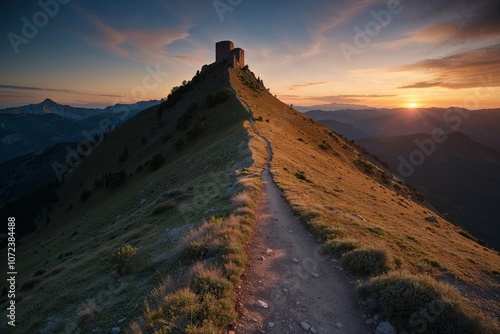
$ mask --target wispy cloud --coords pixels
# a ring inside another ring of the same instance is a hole
[[[72,90],[68,89],[48,88],[29,86],[8,85],[0,84],[0,89],[15,90],[41,91],[50,92],[59,92],[71,94],[84,95],[92,96],[111,97],[123,97],[120,95],[107,94],[91,93],[85,92]]]
[[[443,0],[432,2],[409,2],[405,3],[407,20],[413,22],[423,22],[420,26],[407,31],[402,31],[400,36],[384,41],[375,41],[370,47],[384,50],[403,49],[409,45],[422,44],[429,44],[438,47],[450,44],[459,44],[468,42],[487,41],[494,41],[500,39],[500,2],[488,0]]]
[[[356,94],[358,95],[339,95],[317,96],[312,96],[308,98],[311,99],[324,102],[333,103],[357,103],[361,102],[366,101],[373,98],[381,98],[392,97],[396,95],[375,95],[377,94],[362,95]]]
[[[300,89],[309,87],[323,85],[328,83],[326,82],[309,82],[311,83],[301,84],[297,84],[290,86],[289,90],[298,90]]]
[[[189,36],[189,30],[192,25],[186,21],[177,25],[172,27],[154,28],[116,28],[108,24],[95,15],[88,12],[78,6],[77,11],[89,24],[96,31],[81,31],[77,34],[89,43],[100,46],[113,53],[121,57],[143,61],[152,61],[167,56],[166,47],[176,41],[183,40]]]
[[[191,54],[180,54],[174,55],[174,58],[180,61],[194,66],[199,67],[199,66],[207,63],[207,55],[208,51],[199,47],[195,46],[195,51]]]
[[[370,7],[380,3],[384,3],[384,0],[354,0],[350,1],[344,1],[344,5],[340,2],[326,2],[324,6],[321,6],[321,12],[314,16],[309,17],[306,21],[310,27],[311,41],[308,47],[299,55],[298,59],[306,58],[317,54],[321,52],[323,47],[328,44],[328,39],[327,35],[336,28],[347,23],[352,21],[353,17],[361,13]]]
[[[433,20],[434,23],[423,29],[414,33],[415,38],[424,40],[426,39],[440,41],[458,41],[490,39],[500,37],[500,2],[489,0],[443,0],[430,3],[426,2],[421,11],[416,11],[414,16],[422,18]]]
[[[394,69],[397,71],[411,71],[429,73],[429,80],[421,81],[399,87],[400,88],[417,88],[440,87],[454,89],[478,87],[479,85],[491,87],[500,86],[500,55],[500,44],[496,44],[491,46],[454,54],[440,58],[429,59]]]
[[[380,98],[394,97],[396,95],[389,95],[391,94],[383,95],[371,94],[365,95],[361,94],[355,95],[336,95],[318,96],[304,95],[282,94],[278,94],[280,98],[289,99],[296,99],[314,101],[321,103],[341,103],[339,104],[348,103],[357,103],[373,99]]]

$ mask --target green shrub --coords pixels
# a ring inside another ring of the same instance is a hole
[[[176,207],[176,203],[175,202],[171,200],[166,200],[168,201],[163,201],[159,203],[154,207],[152,211],[152,215],[156,215],[173,209]]]
[[[297,179],[306,181],[307,182],[312,182],[306,177],[305,172],[301,171],[298,171],[294,173],[294,175]]]
[[[201,305],[200,318],[203,319],[203,324],[207,321],[211,323],[217,327],[214,328],[222,328],[235,321],[237,317],[236,312],[234,308],[234,302],[229,298],[219,299],[209,294],[204,296]],[[214,333],[220,333],[220,329],[219,331],[213,332]]]
[[[364,168],[365,173],[369,174],[373,174],[375,171],[374,167],[372,164],[365,160],[361,159],[358,159],[354,162],[358,165]]]
[[[84,202],[88,200],[92,194],[92,191],[87,189],[84,189],[81,194],[80,197],[81,201]]]
[[[233,91],[230,87],[226,87],[221,90],[214,96],[209,94],[206,98],[207,108],[211,108],[228,100]]]
[[[123,275],[130,269],[129,266],[132,259],[135,256],[137,249],[128,244],[116,250],[113,254],[111,258],[111,262],[115,265],[118,272]]]
[[[219,299],[230,296],[232,291],[232,286],[230,281],[223,277],[222,273],[218,270],[214,269],[204,268],[198,273],[196,273],[190,283],[190,288],[197,294],[201,296],[208,294],[210,294],[216,298]]]
[[[197,109],[198,107],[196,103],[192,103],[184,113],[178,118],[176,126],[177,129],[186,129],[188,126],[190,121],[196,114]]]
[[[399,331],[406,331],[420,333],[438,333],[442,334],[463,333],[493,333],[494,329],[487,327],[481,320],[481,316],[474,311],[470,306],[466,305],[457,290],[443,283],[440,283],[429,277],[393,272],[376,278],[372,278],[369,282],[359,285],[359,291],[363,297],[371,297],[376,300],[377,308],[373,312],[379,312],[382,318],[386,318],[397,327]]]
[[[127,175],[125,171],[124,170],[120,170],[122,171],[110,173],[108,176],[108,183],[111,188],[115,188],[119,186],[124,183],[127,177]]]
[[[387,251],[382,249],[356,249],[346,253],[342,257],[342,263],[348,270],[357,275],[368,276],[372,276],[381,274],[385,272],[389,269],[389,257]]]
[[[191,140],[195,139],[198,135],[204,131],[205,127],[204,121],[201,119],[197,121],[196,121],[194,125],[186,132],[186,135],[187,139]]]
[[[199,299],[197,295],[192,291],[186,287],[171,293],[164,297],[164,303],[162,307],[165,313],[173,320],[180,323],[180,322],[191,321],[195,318],[197,313],[199,309]]]
[[[123,151],[120,155],[119,158],[119,162],[121,163],[126,161],[127,159],[128,161],[129,155],[128,149],[126,146]]]
[[[35,286],[39,284],[42,280],[40,277],[33,277],[27,279],[20,284],[19,289],[21,291],[25,291],[33,289]]]
[[[156,170],[162,166],[166,161],[166,159],[164,155],[160,153],[158,153],[153,156],[151,160],[151,168],[152,170]]]
[[[326,251],[334,254],[341,255],[348,252],[355,250],[358,246],[356,241],[354,240],[330,240],[324,244],[323,247]]]
[[[44,273],[45,275],[46,270],[44,269],[39,269],[34,273],[34,277],[43,275]]]

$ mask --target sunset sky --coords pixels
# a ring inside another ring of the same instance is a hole
[[[214,43],[221,40],[232,40],[236,46],[244,49],[246,61],[252,71],[263,79],[266,86],[283,101],[297,105],[313,105],[333,103],[366,105],[376,107],[440,107],[457,106],[471,109],[500,108],[500,2],[496,0],[387,1],[373,0],[300,0],[278,1],[251,0],[105,1],[56,0],[26,1],[4,1],[0,17],[1,37],[0,52],[0,107],[14,106],[40,102],[47,97],[59,103],[75,105],[97,106],[164,98],[172,87],[193,76],[202,65],[215,61]]]

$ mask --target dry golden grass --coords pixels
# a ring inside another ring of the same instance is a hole
[[[148,333],[158,330],[167,333],[176,325],[187,333],[214,333],[235,319],[233,289],[239,282],[246,263],[245,244],[250,238],[261,184],[260,177],[267,155],[264,141],[254,133],[248,121],[251,110],[257,130],[271,142],[274,155],[271,165],[271,173],[293,209],[328,248],[339,254],[373,248],[386,250],[388,267],[449,281],[461,289],[475,306],[491,313],[499,310],[499,300],[485,298],[498,292],[498,254],[463,236],[460,229],[441,218],[435,223],[426,222],[424,218],[435,213],[408,198],[411,193],[382,183],[378,167],[369,168],[352,144],[282,103],[256,84],[248,72],[221,69],[213,73],[174,107],[164,113],[160,127],[156,107],[146,110],[111,134],[74,172],[64,187],[64,194],[51,215],[54,223],[39,233],[24,238],[18,250],[20,279],[27,280],[38,270],[46,270],[40,287],[34,287],[19,303],[19,317],[28,320],[18,323],[21,332],[37,332],[50,324],[55,332],[79,318],[80,305],[95,295],[98,309],[91,322],[79,325],[85,333],[96,327],[108,327],[126,314],[133,321],[126,330],[130,333]],[[203,133],[177,149],[173,143],[187,134],[175,128],[176,122],[194,100],[199,106],[197,113],[208,118]],[[79,200],[80,193],[106,172],[123,170],[132,175],[117,189],[96,189],[84,204]],[[129,263],[134,269],[129,276],[118,277],[108,259],[115,249],[126,244],[137,247],[137,255]],[[208,110],[205,105],[206,94],[214,95],[230,83],[238,95]],[[161,195],[179,189],[191,189],[188,196],[175,199],[176,209],[156,207],[169,199]],[[159,152],[168,158],[156,172],[144,167]],[[118,158],[125,146],[131,154],[126,162],[119,163]],[[143,309],[134,305],[143,301],[145,295],[149,295]],[[186,227],[194,228],[182,239]],[[53,314],[58,314],[59,322],[53,323]],[[56,257],[72,251],[70,256]]]
[[[251,110],[255,119],[260,118],[267,121],[255,123],[256,129],[270,141],[274,155],[271,165],[271,171],[275,180],[293,209],[327,247],[340,254],[355,249],[368,249],[372,247],[380,247],[386,250],[391,261],[390,268],[402,269],[415,274],[424,274],[457,287],[475,307],[493,316],[500,314],[500,301],[490,296],[497,295],[500,289],[498,277],[491,273],[498,270],[499,254],[463,236],[461,229],[440,217],[425,205],[420,204],[413,193],[401,183],[393,179],[386,183],[387,175],[381,168],[374,166],[363,158],[362,150],[340,136],[327,129],[319,123],[306,117],[278,100],[266,91],[255,91],[240,81],[240,70],[232,70],[231,82],[243,104]],[[424,219],[429,216],[437,216],[437,223],[429,223]]]

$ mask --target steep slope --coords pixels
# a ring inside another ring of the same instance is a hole
[[[107,137],[92,144],[92,154],[78,160],[66,175],[59,200],[50,212],[51,222],[34,233],[22,239],[17,250],[18,264],[17,317],[24,320],[17,322],[16,330],[25,333],[69,333],[98,331],[110,332],[112,328],[126,326],[146,311],[142,306],[152,291],[160,286],[170,276],[182,286],[190,281],[183,275],[199,278],[208,272],[223,270],[222,253],[217,252],[208,259],[203,252],[187,249],[181,241],[186,232],[215,224],[219,226],[233,226],[219,221],[233,210],[240,208],[239,220],[246,216],[244,196],[239,193],[246,185],[236,183],[238,175],[252,164],[252,157],[248,148],[249,137],[243,125],[249,114],[237,101],[231,92],[223,89],[228,87],[228,73],[219,67],[196,77],[176,94],[182,97],[171,106],[156,106],[143,111]],[[111,261],[113,252],[127,244],[137,249],[137,253],[129,265],[126,274]],[[199,325],[212,305],[197,301],[197,305],[204,305],[199,318],[190,320]],[[227,97],[208,107],[206,101],[207,95]],[[227,297],[221,297],[215,306],[227,303]],[[238,266],[228,264],[227,269],[238,272]],[[220,236],[219,247],[224,247],[226,238]],[[1,322],[0,331],[6,332],[6,322]],[[126,147],[128,152],[127,159],[120,159]],[[1,300],[2,308],[8,300],[4,294]],[[222,260],[221,269],[213,268]],[[221,277],[221,281],[228,285],[228,279]],[[206,270],[203,264],[201,260],[208,261]],[[211,224],[210,216],[217,217]],[[237,224],[237,218],[232,218],[232,223]]]
[[[497,222],[500,212],[495,203],[500,203],[500,153],[473,141],[460,131],[448,135],[446,141],[436,145],[435,152],[426,157],[422,165],[415,168],[414,172],[406,178],[408,182],[417,187],[440,212],[447,213],[452,221],[468,230],[474,236],[485,241],[496,249],[500,249],[500,231]],[[355,141],[388,163],[394,173],[398,175],[398,168],[401,163],[397,158],[401,156],[407,160],[412,151],[420,149],[415,143],[429,141],[430,135],[426,134],[415,134],[417,135],[363,139]]]
[[[332,119],[327,119],[320,122],[329,129],[347,138],[352,139],[356,139],[365,138],[369,136],[361,130],[347,123],[340,122]]]
[[[423,273],[454,285],[478,308],[492,315],[499,315],[499,302],[494,296],[499,294],[498,269],[498,253],[483,247],[465,237],[466,233],[441,217],[431,219],[436,214],[423,204],[417,203],[418,196],[381,170],[363,158],[361,149],[352,145],[320,124],[295,111],[264,90],[259,90],[249,84],[251,75],[243,71],[233,70],[230,77],[240,99],[257,121],[255,125],[258,131],[269,140],[273,151],[271,170],[273,178],[294,210],[328,248],[339,251],[357,249],[355,253],[347,257],[344,264],[358,268],[350,260],[369,253],[374,249],[378,249],[389,258],[386,266],[397,272]],[[380,272],[381,268],[374,267],[373,272]]]
[[[60,199],[50,212],[51,222],[34,234],[22,239],[17,251],[18,265],[17,315],[20,320],[16,330],[28,333],[110,332],[126,328],[129,333],[218,333],[225,327],[236,322],[235,302],[246,260],[245,247],[253,247],[251,236],[261,184],[259,175],[266,168],[266,139],[273,153],[269,172],[293,210],[330,255],[335,254],[345,268],[359,274],[377,275],[385,271],[423,273],[457,286],[473,305],[489,313],[498,315],[498,254],[464,237],[461,230],[440,217],[434,223],[425,220],[434,213],[421,202],[417,203],[417,194],[363,157],[359,148],[274,98],[248,69],[233,69],[220,62],[206,68],[191,81],[173,90],[165,104],[147,109],[104,138],[96,137],[94,142],[80,142],[93,151],[90,155],[84,150],[59,163],[65,167]],[[477,320],[466,318],[459,307],[458,314],[467,326]],[[375,255],[374,261],[363,261],[364,254]],[[0,307],[6,307],[7,297],[1,296]],[[442,302],[448,306],[452,301],[443,296]],[[0,323],[0,331],[6,331],[6,323]]]

